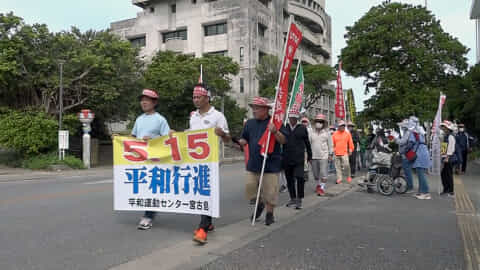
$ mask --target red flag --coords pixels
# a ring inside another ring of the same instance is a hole
[[[288,89],[289,74],[291,66],[292,65],[295,53],[302,39],[302,35],[301,31],[297,28],[295,24],[291,23],[284,54],[284,58],[282,64],[281,75],[280,73],[279,89],[277,89],[276,98],[276,102],[273,109],[273,118],[272,120],[278,130],[282,126],[286,108],[287,103]],[[265,154],[266,144],[269,132],[267,128],[259,142],[261,146],[261,155]],[[274,149],[275,144],[275,140],[274,136],[270,136],[270,141],[268,151],[268,153],[272,153]]]
[[[336,96],[335,111],[336,117],[343,119],[345,118],[345,114],[344,99],[342,83],[341,78],[341,73],[342,63],[340,60],[339,65],[339,67],[337,77],[337,83]]]

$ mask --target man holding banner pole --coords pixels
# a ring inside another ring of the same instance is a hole
[[[274,152],[276,146],[275,142],[279,140],[277,131],[282,127],[283,121],[285,118],[285,112],[288,93],[288,85],[290,69],[294,58],[295,53],[302,39],[302,33],[293,22],[293,17],[291,14],[289,21],[289,28],[287,32],[287,37],[284,49],[284,56],[282,62],[277,85],[276,90],[273,112],[268,129],[266,129],[258,143],[261,146],[260,153],[263,157],[263,162],[259,179],[259,185],[257,193],[256,205],[252,219],[252,225],[254,225],[259,205],[259,198],[266,164],[268,155]],[[266,225],[273,223],[273,211],[271,215],[267,215]],[[280,143],[285,144],[280,141]]]
[[[275,125],[271,122],[271,117],[268,112],[271,107],[266,99],[261,97],[255,97],[249,104],[253,112],[254,118],[247,121],[244,127],[239,143],[243,146],[248,144],[249,152],[249,159],[247,165],[246,194],[247,199],[250,200],[257,198],[257,203],[254,214],[252,216],[252,220],[259,219],[266,205],[267,211],[265,222],[267,226],[274,222],[273,212],[278,200],[278,176],[281,169],[281,165],[282,159],[280,145],[276,143],[273,151],[265,159],[261,154],[261,145],[258,143],[261,139],[266,129],[270,131],[274,139],[281,144],[285,144],[287,131],[284,127],[277,129]],[[263,187],[259,186],[260,177],[263,177]]]

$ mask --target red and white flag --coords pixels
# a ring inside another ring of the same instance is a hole
[[[339,67],[337,75],[337,85],[336,94],[335,113],[337,118],[345,119],[345,111],[344,100],[343,89],[342,85],[341,76],[342,63],[341,60],[339,63]]]
[[[280,79],[278,85],[279,86],[276,92],[276,101],[273,110],[273,116],[272,121],[278,130],[282,126],[284,117],[285,117],[288,94],[288,86],[290,69],[293,62],[294,56],[297,49],[302,39],[302,32],[298,29],[294,23],[291,23],[289,30],[287,41],[285,48],[284,56],[280,72]],[[261,145],[261,150],[260,152],[263,156],[266,152],[266,148],[268,136],[269,131],[267,127],[258,144]],[[272,153],[274,149],[275,144],[275,140],[274,136],[270,136],[270,142],[268,145],[268,153]]]

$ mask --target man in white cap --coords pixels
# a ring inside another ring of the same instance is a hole
[[[165,118],[157,112],[155,110],[158,103],[158,94],[153,90],[145,88],[139,98],[141,107],[144,113],[137,118],[131,133],[132,136],[139,139],[148,140],[161,136],[169,135],[170,128]],[[146,211],[139,223],[137,228],[141,230],[146,230],[151,229],[156,212]]]
[[[354,148],[353,141],[350,133],[345,131],[345,127],[346,125],[345,121],[341,120],[338,123],[338,129],[332,136],[332,140],[334,148],[335,156],[335,164],[337,175],[337,179],[336,183],[339,184],[342,182],[342,168],[346,170],[347,176],[347,182],[351,183],[352,179],[351,176],[351,172],[349,162],[349,156],[351,155]]]
[[[302,200],[304,197],[304,188],[305,182],[304,173],[305,151],[307,152],[307,161],[311,161],[312,157],[312,152],[307,129],[305,126],[298,121],[300,116],[298,110],[293,109],[288,112],[288,118],[289,120],[286,126],[287,134],[287,142],[283,147],[283,167],[285,171],[285,175],[287,180],[287,186],[289,191],[290,199],[286,207],[295,206],[297,210],[302,208]]]
[[[215,128],[215,134],[221,138],[224,142],[228,142],[231,138],[226,118],[222,113],[217,110],[210,104],[211,94],[207,89],[205,85],[200,83],[195,86],[193,92],[193,102],[197,110],[192,112],[190,116],[189,126],[189,130],[198,130],[202,129]],[[203,245],[203,244],[207,243],[207,233],[214,230],[213,221],[212,216],[202,215],[198,228],[194,232],[193,241]]]
[[[314,120],[314,124],[312,132],[309,132],[309,139],[311,144],[312,150],[312,160],[311,164],[314,178],[317,182],[316,192],[319,197],[325,195],[326,184],[328,175],[328,164],[331,159],[332,161],[333,153],[333,145],[332,138],[329,132],[325,115],[321,114],[317,114]]]
[[[266,215],[265,224],[268,226],[274,223],[274,209],[278,202],[278,176],[281,169],[281,149],[280,144],[285,144],[287,140],[286,137],[287,132],[283,126],[279,131],[271,121],[271,117],[268,112],[271,106],[265,98],[261,97],[255,97],[249,104],[253,112],[254,119],[249,119],[245,125],[239,143],[242,145],[248,145],[249,151],[249,159],[247,164],[246,195],[248,201],[256,198],[259,185],[260,175],[264,158],[261,154],[261,147],[258,143],[267,127],[276,141],[273,152],[267,156],[265,167],[260,199],[256,212],[256,216],[251,218],[259,219],[265,207],[267,211]]]

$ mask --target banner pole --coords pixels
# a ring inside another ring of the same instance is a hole
[[[292,88],[291,95],[288,105],[286,115],[284,122],[284,124],[285,126],[288,120],[289,114],[289,110],[291,109],[291,105],[293,98],[293,91],[295,87],[297,81],[298,69],[299,69],[302,57],[302,54],[301,54],[298,61],[296,71],[294,80]]]
[[[256,217],[259,200],[260,195],[262,186],[265,168],[266,164],[266,160],[268,155],[269,143],[270,143],[271,133],[268,127],[267,125],[267,127],[268,133],[266,145],[266,152],[264,153],[264,157],[263,161],[262,166],[257,193],[256,201],[252,221],[252,226],[256,225],[255,224]],[[280,86],[280,82],[284,65],[285,56],[290,32],[291,25],[293,22],[293,15],[290,15],[289,19],[289,23],[286,40],[285,41],[283,52],[283,57],[280,71],[276,89],[274,105],[272,112],[272,115],[269,124],[273,123],[273,117],[275,114],[278,93]]]

